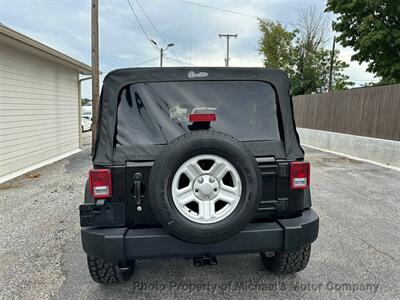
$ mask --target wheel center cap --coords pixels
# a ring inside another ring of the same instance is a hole
[[[214,176],[210,175],[200,175],[195,181],[193,185],[193,191],[197,198],[201,200],[211,200],[213,199],[218,195],[219,191],[219,185],[218,181]]]

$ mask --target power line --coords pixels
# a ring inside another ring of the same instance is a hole
[[[158,50],[152,42],[151,39],[146,32],[139,19],[133,7],[130,2],[130,0],[127,0],[127,4],[128,3],[133,14],[137,22],[143,33],[152,46],[157,52],[157,53],[159,52]]]
[[[193,64],[179,59],[175,59],[171,57],[165,56],[166,58],[174,61],[179,62],[186,65],[193,66],[197,66]]]
[[[225,47],[225,45],[223,41],[221,40],[223,39],[219,39],[220,41],[220,45],[224,53],[226,52]]]
[[[163,37],[161,33],[152,21],[150,17],[144,9],[139,0],[135,0],[141,10],[146,17],[147,19],[154,29],[158,34],[163,42],[166,44],[167,44],[166,40]],[[177,59],[178,57],[174,51],[173,49],[170,50]]]
[[[159,59],[158,55],[157,57],[155,57],[151,59],[147,60],[137,64],[134,65],[136,66],[140,66],[145,64]]]
[[[258,19],[259,17],[260,16],[244,13],[235,11],[211,6],[204,4],[194,2],[185,0],[177,0],[179,1],[187,4],[194,5],[198,6],[215,10],[222,11],[228,13],[235,14]]]
[[[149,22],[161,38],[161,39],[166,43],[160,32],[152,21],[148,14],[146,12],[143,7],[138,0],[135,0],[138,5],[142,11],[144,15],[145,15]]]
[[[179,59],[175,59],[171,57],[167,56],[165,56],[166,58],[171,60],[174,61],[181,63],[185,65],[192,66],[197,66],[193,64]]]
[[[227,13],[234,14],[257,19],[266,19],[277,22],[294,26],[297,26],[293,23],[284,21],[281,21],[274,19],[267,18],[251,14],[244,13],[228,9],[221,8],[204,4],[200,3],[198,3],[186,0],[177,0],[179,1],[186,4],[193,5],[218,11],[224,12]]]

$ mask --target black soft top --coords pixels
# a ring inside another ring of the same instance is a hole
[[[93,154],[93,161],[95,165],[123,165],[128,161],[150,161],[155,159],[166,145],[114,146],[114,142],[117,118],[118,102],[121,90],[127,85],[142,82],[148,82],[222,80],[226,81],[233,80],[253,80],[269,82],[276,91],[278,106],[281,116],[283,131],[282,141],[267,141],[245,142],[246,146],[251,150],[256,157],[267,156],[273,156],[278,159],[298,159],[304,157],[304,152],[300,146],[293,116],[293,108],[290,93],[290,86],[288,76],[282,71],[273,69],[257,68],[249,68],[187,67],[167,68],[131,68],[114,70],[107,75],[104,80],[100,99],[99,116],[97,131],[97,139]]]

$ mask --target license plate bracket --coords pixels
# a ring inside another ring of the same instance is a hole
[[[81,227],[118,227],[125,226],[126,222],[125,217],[125,207],[123,203],[106,203],[101,205],[91,204],[84,204],[79,206],[80,216],[80,223]]]

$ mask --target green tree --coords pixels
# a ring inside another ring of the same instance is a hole
[[[297,51],[294,51],[295,56],[292,56],[292,65],[295,66],[289,74],[291,79],[292,91],[294,95],[317,93],[328,92],[331,51],[324,49],[320,49],[310,52],[306,51],[304,45],[300,43],[296,47]],[[343,90],[355,84],[349,80],[349,77],[342,72],[350,65],[345,62],[338,59],[339,51],[336,49],[334,56],[334,61],[332,71],[332,90]]]
[[[342,45],[352,47],[356,53],[352,56],[352,60],[356,60],[359,62],[367,62],[368,66],[367,70],[376,74],[382,78],[382,83],[400,83],[400,0],[328,0],[327,5],[327,10],[338,15],[337,21],[334,24],[334,29],[340,33],[338,39]]]
[[[291,32],[286,30],[280,23],[264,20],[259,20],[259,26],[262,36],[259,42],[259,52],[264,55],[264,63],[265,67],[270,68],[277,68],[282,69],[287,72],[289,72],[291,67],[289,63],[293,54],[293,48],[292,43],[295,36],[297,32]]]
[[[268,68],[278,68],[284,70],[288,75],[291,81],[292,91],[293,95],[308,94],[327,91],[329,74],[331,52],[323,48],[325,37],[325,33],[321,26],[324,22],[317,18],[314,11],[306,11],[302,17],[304,24],[300,25],[298,29],[291,31],[286,30],[280,23],[268,21],[260,20],[259,24],[262,35],[259,44],[259,51],[264,57],[264,65]],[[348,76],[344,75],[343,71],[348,65],[344,62],[338,59],[339,51],[335,51],[333,70],[333,90],[344,89],[354,84],[348,80]]]

